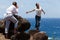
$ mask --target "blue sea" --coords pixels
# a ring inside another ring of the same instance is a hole
[[[54,38],[54,40],[59,40],[60,38],[60,18],[42,18],[41,20],[40,29],[39,27],[40,31],[42,31],[47,32],[45,33],[49,36],[47,37],[50,37],[50,39]],[[31,24],[30,30],[34,29],[35,27],[35,19],[33,18],[28,18],[28,19]]]

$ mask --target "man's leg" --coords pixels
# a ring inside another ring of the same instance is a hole
[[[10,20],[14,23],[15,23],[14,28],[14,35],[17,31],[18,21],[13,15],[11,18],[10,16]]]
[[[10,21],[8,20],[6,20],[5,31],[5,37],[8,38],[8,32]]]

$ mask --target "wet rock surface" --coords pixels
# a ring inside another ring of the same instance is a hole
[[[40,32],[36,30],[30,30],[29,33],[24,33],[24,32],[14,35],[11,40],[48,40],[48,37],[45,32]]]

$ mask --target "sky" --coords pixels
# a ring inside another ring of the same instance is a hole
[[[6,9],[12,4],[12,2],[16,1],[19,7],[18,15],[22,16],[24,18],[35,18],[36,12],[32,12],[28,14],[26,14],[26,12],[31,10],[35,8],[35,4],[36,2],[40,4],[42,8],[42,10],[43,8],[46,14],[44,16],[43,12],[41,16],[43,18],[60,18],[60,0],[1,0],[0,3],[0,18],[4,18],[4,14],[6,13]]]

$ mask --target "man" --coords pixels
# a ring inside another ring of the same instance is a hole
[[[36,22],[35,26],[38,31],[39,29],[41,17],[42,12],[45,14],[44,10],[43,10],[39,4],[40,3],[36,3],[36,8],[31,11],[26,12],[26,13],[30,13],[31,12],[36,11],[36,15],[35,18]]]
[[[5,34],[8,34],[9,24],[10,24],[10,21],[12,21],[15,25],[14,25],[14,35],[17,31],[16,31],[17,25],[18,25],[18,20],[13,15],[17,14],[18,13],[18,6],[17,6],[17,2],[13,2],[12,5],[9,8],[7,8],[7,10],[6,9],[5,20],[6,20],[6,26],[5,26]],[[6,35],[6,37],[8,36]],[[9,20],[11,20],[9,21]]]

